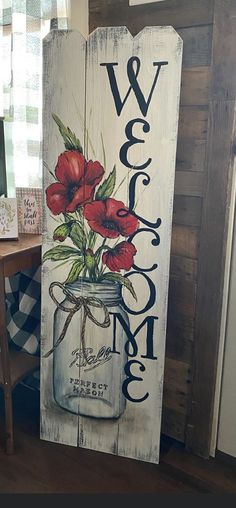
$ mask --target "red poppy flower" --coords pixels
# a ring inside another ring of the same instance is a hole
[[[119,216],[119,211],[122,210],[128,211],[128,209],[123,202],[111,198],[104,200],[94,201],[85,205],[84,210],[84,215],[88,222],[91,229],[106,238],[116,238],[120,235],[127,237],[136,231],[139,223],[136,217],[129,213],[125,216]]]
[[[95,188],[101,180],[105,171],[98,161],[86,161],[83,155],[79,152],[74,150],[69,151],[66,151],[59,156],[55,171],[58,182],[51,184],[46,190],[46,197],[47,205],[54,215],[67,212],[74,212],[79,206],[92,200],[94,195]]]
[[[109,269],[114,272],[120,271],[121,269],[130,270],[133,264],[133,258],[137,251],[133,244],[125,241],[120,242],[122,243],[117,244],[114,248],[107,251],[103,253],[102,260],[103,264],[106,264]]]

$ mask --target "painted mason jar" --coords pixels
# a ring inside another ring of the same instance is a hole
[[[118,418],[125,410],[125,398],[122,392],[122,384],[125,378],[124,367],[127,361],[127,357],[124,346],[127,339],[123,328],[117,318],[115,327],[113,314],[120,314],[125,322],[129,323],[128,317],[122,306],[121,285],[116,282],[106,282],[94,283],[84,279],[79,279],[76,283],[62,286],[65,298],[60,304],[56,300],[57,306],[54,317],[53,379],[54,398],[59,406],[73,413],[94,418]],[[55,302],[54,292],[51,287],[51,295]]]

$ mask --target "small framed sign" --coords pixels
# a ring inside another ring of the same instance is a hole
[[[42,192],[41,188],[29,188],[18,187],[16,190],[16,194],[18,209],[18,225],[20,233],[41,234],[42,230]]]
[[[18,239],[18,230],[17,207],[17,200],[14,198],[0,198],[0,240],[9,239]]]

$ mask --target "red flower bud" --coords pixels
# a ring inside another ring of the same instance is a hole
[[[103,253],[102,260],[103,264],[106,264],[109,269],[113,272],[118,272],[122,269],[126,270],[130,270],[133,264],[133,258],[137,251],[134,244],[124,241],[116,245],[113,249],[109,249],[109,250]]]

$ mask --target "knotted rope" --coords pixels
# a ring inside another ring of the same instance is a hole
[[[53,301],[56,305],[58,309],[68,313],[68,317],[67,317],[65,322],[61,333],[59,337],[52,348],[44,355],[44,359],[45,358],[49,357],[63,340],[65,336],[70,323],[74,315],[81,309],[83,309],[82,325],[81,334],[81,341],[83,354],[87,362],[85,342],[85,333],[86,321],[88,317],[93,323],[102,328],[106,328],[110,326],[110,319],[109,312],[106,305],[100,300],[94,297],[87,297],[81,296],[77,297],[68,289],[64,285],[59,282],[52,282],[49,288],[49,294]],[[59,287],[70,303],[73,304],[73,307],[67,307],[58,301],[55,296],[53,291],[55,287]],[[104,312],[104,321],[102,322],[98,321],[91,312],[90,307],[101,308]]]

